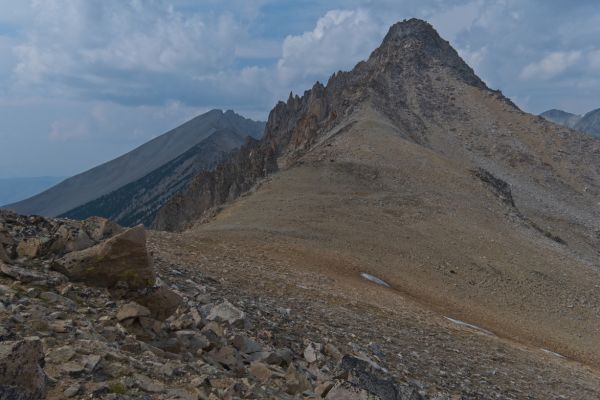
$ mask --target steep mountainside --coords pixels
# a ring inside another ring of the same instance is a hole
[[[561,110],[553,109],[539,115],[544,118],[555,123],[592,135],[592,136],[600,138],[600,108],[587,113],[583,116],[569,113]]]
[[[228,153],[234,149],[242,146],[248,138],[232,130],[225,129],[217,131],[178,157],[141,178],[97,199],[64,213],[62,217],[77,219],[85,219],[91,216],[101,216],[115,221],[124,226],[134,226],[138,224],[150,225],[153,221],[159,208],[174,195],[185,189],[192,178],[201,171],[210,170]]]
[[[300,269],[332,283],[328,290],[353,290],[363,271],[385,280],[396,292],[447,315],[474,323],[498,334],[600,366],[599,298],[596,294],[600,283],[598,259],[600,215],[600,141],[523,112],[499,92],[490,90],[428,23],[414,19],[393,25],[380,47],[351,71],[335,73],[325,86],[318,83],[301,97],[292,96],[271,111],[263,139],[242,149],[212,172],[195,177],[188,192],[175,197],[160,210],[154,226],[175,231],[193,227],[175,240],[191,243],[226,243],[242,255],[260,249],[277,268]],[[233,200],[251,187],[254,193]],[[376,305],[379,297],[375,291],[370,299]],[[209,223],[194,225],[198,219]]]
[[[250,135],[256,137],[261,136],[265,124],[244,118],[231,111],[214,110],[197,117],[120,157],[80,174],[70,178],[51,188],[31,198],[5,206],[20,213],[53,216],[62,214],[116,190],[145,176],[160,167],[178,157],[217,131],[228,130],[235,134],[242,136]]]

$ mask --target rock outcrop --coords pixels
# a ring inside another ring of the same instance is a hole
[[[277,165],[274,158],[275,152],[268,144],[252,139],[248,139],[247,143],[239,150],[233,152],[228,161],[221,164],[213,171],[201,173],[193,179],[186,191],[173,197],[159,211],[153,224],[154,228],[164,230],[177,230],[198,219],[209,209],[236,198],[241,194],[251,189],[260,179],[277,170]]]

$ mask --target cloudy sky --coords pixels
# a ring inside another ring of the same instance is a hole
[[[215,108],[232,109],[248,117],[264,119],[277,100],[310,87],[315,80],[325,80],[336,70],[350,68],[377,47],[391,23],[414,16],[430,21],[490,86],[500,89],[526,111],[536,113],[555,107],[582,114],[600,105],[600,8],[595,0],[169,0],[0,0],[0,177],[71,175],[109,160],[200,113]]]

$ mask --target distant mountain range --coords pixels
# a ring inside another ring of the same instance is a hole
[[[552,122],[592,135],[592,136],[600,138],[600,108],[589,112],[584,115],[573,114],[559,109],[551,109],[539,115]]]
[[[131,225],[152,221],[154,212],[174,194],[186,187],[190,178],[203,170],[212,168],[224,154],[245,143],[248,137],[257,138],[262,135],[265,123],[247,119],[231,111],[212,110],[191,120],[120,157],[68,179],[33,197],[5,206],[20,213],[50,216],[63,216],[82,219],[94,215],[110,218],[124,225]]]
[[[41,192],[55,185],[66,178],[64,177],[59,177],[46,176],[42,177],[9,178],[0,179],[0,206],[7,204],[12,203],[28,198]]]

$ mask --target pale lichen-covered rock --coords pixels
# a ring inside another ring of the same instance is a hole
[[[53,252],[60,254],[67,252],[78,251],[88,248],[94,245],[95,243],[83,229],[81,229],[80,223],[76,223],[72,221],[66,221],[56,230],[51,248]]]
[[[36,400],[45,398],[46,392],[46,377],[42,367],[44,355],[41,341],[37,338],[27,338],[23,340],[0,342],[0,400]]]
[[[212,321],[222,322],[226,322],[233,326],[243,326],[245,319],[245,313],[234,306],[226,300],[221,303],[213,307],[210,311],[207,317],[207,320]]]
[[[42,247],[43,243],[40,238],[35,237],[33,238],[29,238],[21,240],[17,246],[17,252],[18,256],[31,259],[36,257],[41,254]]]
[[[129,229],[99,244],[84,250],[70,253],[54,263],[54,268],[61,272],[73,280],[87,283],[92,285],[104,287],[113,287],[120,283],[124,283],[130,288],[141,288],[153,286],[155,278],[152,260],[146,249],[146,233],[144,227],[140,225]]]
[[[112,221],[108,219],[94,216],[87,219],[83,222],[83,227],[91,239],[95,241],[100,241],[105,239],[114,235],[122,232],[124,228]]]

